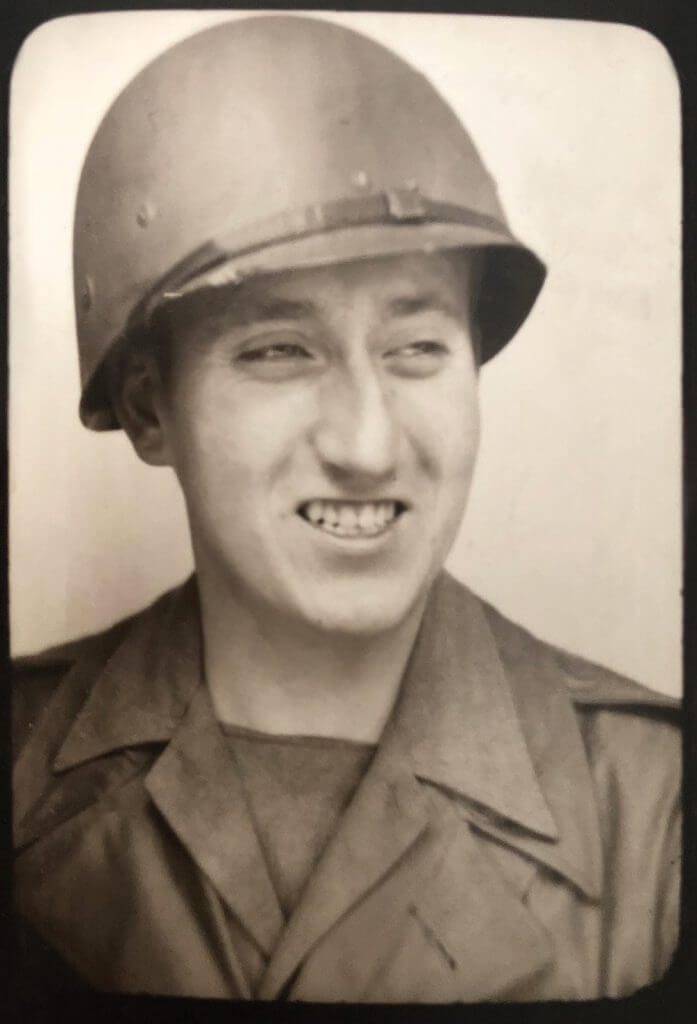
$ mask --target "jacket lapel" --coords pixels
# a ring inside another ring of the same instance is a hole
[[[413,779],[392,770],[390,751],[380,751],[344,815],[340,827],[330,842],[311,878],[302,898],[281,938],[258,990],[261,999],[276,998],[310,949],[366,892],[379,883],[396,862],[414,845],[428,824],[428,801]]]
[[[206,874],[222,898],[252,936],[265,954],[269,955],[283,927],[283,914],[271,881],[248,807],[237,768],[214,716],[206,688],[202,686],[197,691],[185,716],[168,746],[157,760],[146,777],[145,784],[153,800],[200,869]]]
[[[295,998],[339,998],[345,981],[347,998],[440,999],[438,992],[452,992],[452,999],[482,999],[523,984],[550,963],[550,942],[522,901],[537,864],[549,865],[592,898],[598,896],[600,862],[597,817],[582,742],[568,696],[533,663],[514,681],[507,673],[481,603],[447,575],[435,584],[399,697],[374,760],[316,870],[272,957],[258,994],[273,999],[286,989]],[[434,991],[430,971],[434,950],[442,950],[434,961],[447,969]]]
[[[551,946],[543,930],[523,905],[522,899],[448,800],[441,800],[403,770],[391,743],[366,777],[277,946],[257,993],[260,999],[274,999],[288,991],[292,999],[312,1001],[439,1002],[450,1000],[479,1000],[508,991],[540,973],[551,961]]]
[[[129,626],[121,643],[100,667],[84,683],[85,666],[77,666],[72,674],[77,678],[82,702],[54,758],[49,788],[18,825],[17,842],[27,843],[97,799],[111,787],[148,768],[144,783],[157,807],[194,860],[267,956],[282,926],[282,912],[269,877],[238,774],[212,710],[202,674],[199,607],[196,583],[193,577],[182,586],[164,596]],[[32,766],[32,744],[28,745],[21,771],[27,773]],[[163,748],[153,761],[152,744]],[[43,738],[35,737],[40,752]]]
[[[597,806],[583,742],[570,697],[541,646],[522,630],[506,621],[446,574],[435,586],[396,714],[396,728],[409,752],[415,776],[453,798],[460,812],[476,829],[560,874],[591,899],[599,899],[602,885],[602,856]]]
[[[478,1001],[504,995],[513,997],[542,973],[552,961],[552,949],[549,938],[465,823],[446,811],[432,814],[430,824],[391,866],[389,870],[331,930],[321,937],[298,973],[290,993],[293,999],[314,1001],[419,1002]],[[266,995],[278,994],[266,986],[271,976],[270,971],[265,982]]]

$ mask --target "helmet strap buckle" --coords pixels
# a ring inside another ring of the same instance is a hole
[[[388,189],[385,194],[387,201],[389,216],[393,219],[401,222],[408,221],[423,221],[427,216],[427,210],[423,198],[417,189],[397,189]]]

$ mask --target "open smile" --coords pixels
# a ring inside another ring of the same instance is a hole
[[[359,538],[376,537],[386,532],[406,510],[406,506],[403,502],[394,500],[348,501],[314,499],[300,505],[297,511],[300,516],[313,527],[335,536],[345,538]]]

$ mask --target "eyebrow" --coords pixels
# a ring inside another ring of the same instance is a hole
[[[303,301],[286,299],[279,297],[255,297],[246,298],[238,303],[233,303],[226,313],[226,317],[233,321],[236,325],[245,326],[253,324],[279,320],[297,320],[306,319],[317,313],[316,307],[312,303]]]
[[[397,317],[406,317],[416,315],[423,312],[437,311],[452,317],[457,316],[460,311],[456,308],[441,295],[435,292],[396,297],[387,303],[387,309],[390,315]]]
[[[243,324],[279,320],[297,320],[309,318],[318,314],[320,310],[311,302],[270,296],[272,297],[251,297],[246,301],[241,302],[233,314],[235,320]],[[397,317],[407,317],[434,310],[454,317],[459,312],[442,296],[435,292],[429,292],[413,295],[398,296],[388,301],[386,308],[389,315]]]
[[[253,295],[240,296],[239,300],[228,305],[223,315],[227,323],[236,326],[245,327],[262,323],[278,321],[296,321],[321,316],[321,311],[314,302],[286,298],[281,296]],[[385,309],[388,317],[406,318],[425,312],[439,312],[456,319],[462,312],[436,291],[405,295],[398,295],[387,301]],[[219,319],[214,314],[214,320]]]

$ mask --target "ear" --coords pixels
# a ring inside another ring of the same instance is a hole
[[[110,388],[112,404],[120,424],[128,436],[137,454],[145,463],[155,466],[172,466],[172,456],[168,440],[165,394],[160,371],[156,360],[151,353],[131,352],[123,355],[110,374]]]

